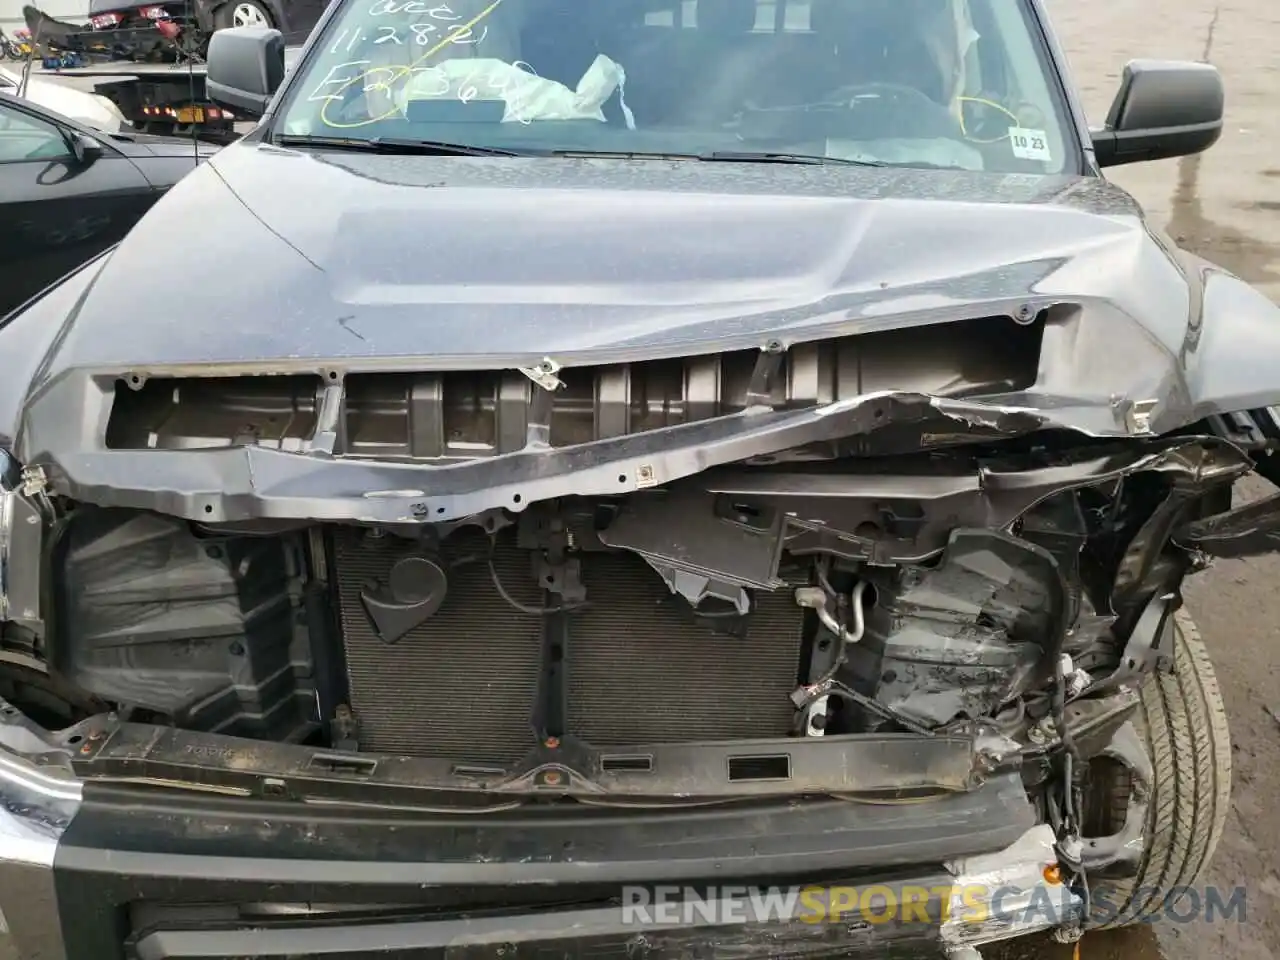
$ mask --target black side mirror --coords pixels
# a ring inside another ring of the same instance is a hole
[[[1092,141],[1098,165],[1103,167],[1196,154],[1208,149],[1220,138],[1223,125],[1225,96],[1221,75],[1213,65],[1193,62],[1136,60],[1126,66],[1120,88],[1110,110],[1104,129],[1092,132]]]
[[[213,102],[232,108],[245,116],[258,117],[263,114],[284,77],[285,45],[283,34],[278,30],[260,27],[234,27],[218,30],[212,34],[208,47],[206,73],[206,93]]]
[[[104,148],[102,144],[91,137],[73,130],[64,130],[64,137],[77,165],[86,167],[101,158],[104,153]]]

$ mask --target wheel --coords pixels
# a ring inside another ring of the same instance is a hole
[[[256,0],[232,0],[218,9],[215,16],[215,24],[216,30],[231,27],[261,27],[272,28],[276,27],[272,14],[266,5]]]
[[[1186,909],[1187,890],[1199,882],[1220,840],[1229,807],[1232,769],[1231,746],[1225,708],[1210,658],[1192,618],[1182,609],[1175,616],[1173,634],[1173,671],[1149,676],[1140,690],[1141,706],[1134,723],[1150,757],[1152,774],[1143,855],[1136,877],[1120,880],[1105,880],[1106,898],[1104,911],[1094,910],[1098,929],[1128,926],[1172,909],[1177,914]],[[1095,781],[1093,795],[1085,805],[1102,809],[1113,828],[1122,822],[1130,797],[1129,777],[1118,767]]]

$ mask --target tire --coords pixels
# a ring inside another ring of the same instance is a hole
[[[1185,910],[1186,890],[1200,882],[1219,842],[1229,808],[1232,770],[1231,744],[1225,708],[1211,661],[1192,618],[1183,610],[1176,612],[1173,633],[1173,672],[1150,675],[1140,690],[1141,705],[1134,724],[1150,755],[1153,777],[1146,829],[1146,847],[1136,878],[1106,881],[1108,901],[1105,919],[1099,917],[1098,929],[1128,926],[1170,910]],[[1128,777],[1123,775],[1099,785],[1118,824],[1129,797]]]
[[[214,21],[215,30],[244,25],[259,25],[241,22],[247,18],[251,19],[255,17],[261,20],[262,25],[272,28],[278,28],[270,9],[263,3],[258,0],[230,0],[216,10]]]

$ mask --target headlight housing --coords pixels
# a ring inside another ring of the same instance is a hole
[[[43,629],[40,605],[40,582],[43,548],[44,520],[36,500],[26,495],[27,482],[16,460],[4,450],[0,450],[0,622],[12,623],[39,634]]]

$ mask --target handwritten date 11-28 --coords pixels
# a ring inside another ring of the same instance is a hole
[[[352,52],[367,42],[375,46],[384,44],[425,46],[439,42],[440,30],[434,23],[413,23],[404,28],[386,25],[376,25],[377,36],[371,38],[365,31],[345,29],[339,33],[330,49],[329,53]],[[482,42],[487,35],[487,26],[482,25],[478,34],[471,28],[451,31],[446,42],[450,44],[473,45]]]

